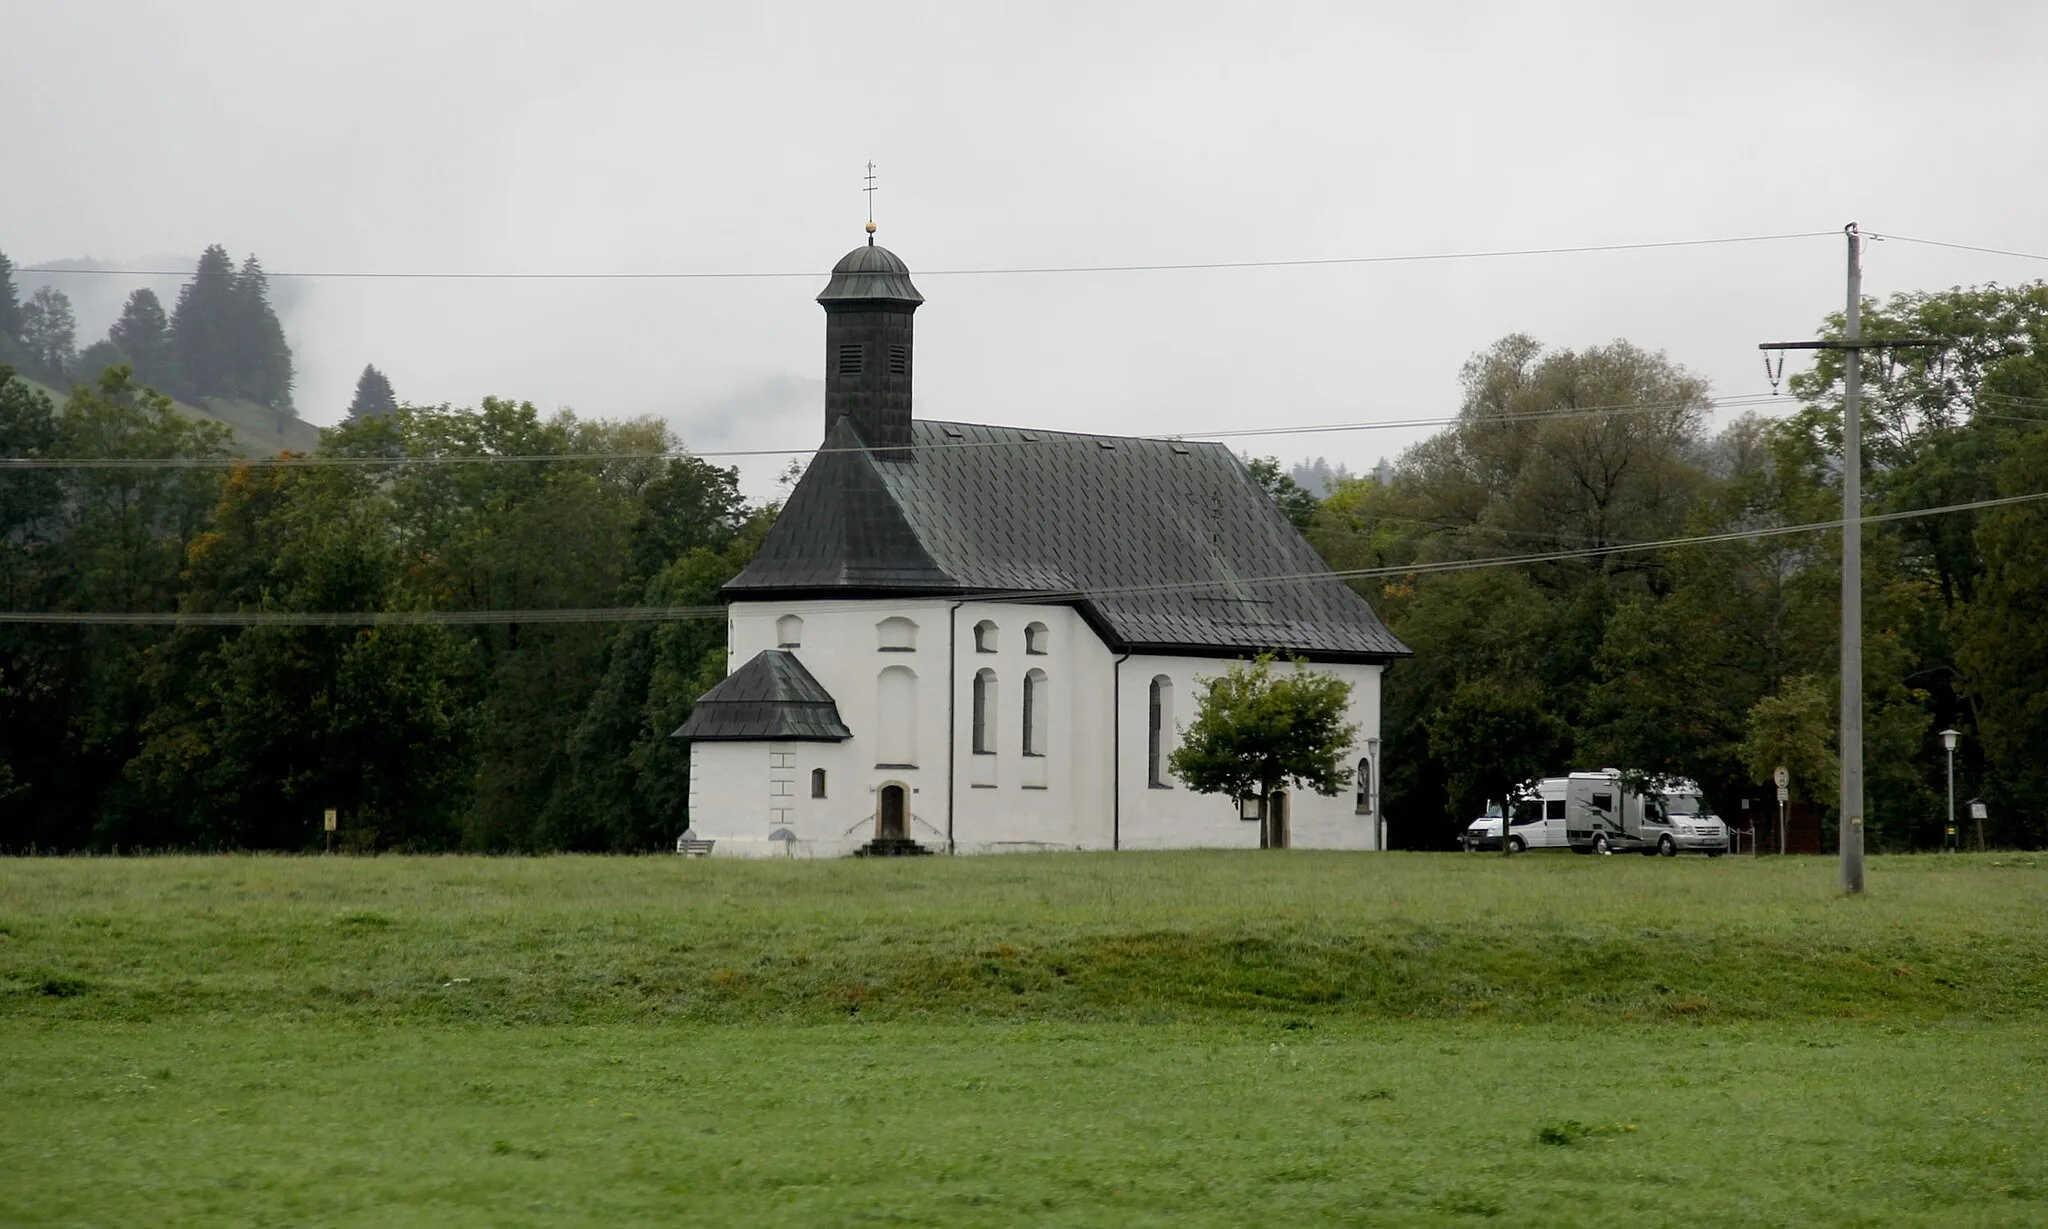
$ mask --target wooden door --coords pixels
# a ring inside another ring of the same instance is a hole
[[[883,840],[902,840],[908,838],[906,796],[903,786],[893,784],[882,787],[879,800],[877,837]]]

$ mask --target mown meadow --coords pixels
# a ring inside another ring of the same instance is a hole
[[[1838,898],[1830,862],[1287,852],[740,864],[667,858],[47,858],[0,861],[0,1222],[11,1224],[1405,1224],[2018,1224],[2048,1218],[2048,860],[2034,855],[1874,858],[1867,898]]]

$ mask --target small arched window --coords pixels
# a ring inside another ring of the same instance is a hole
[[[992,621],[984,620],[974,625],[973,634],[975,651],[979,653],[994,653],[998,651],[998,628]]]
[[[912,620],[899,616],[883,619],[877,625],[879,651],[890,652],[910,652],[915,650],[917,626]]]
[[[1372,766],[1370,758],[1362,758],[1358,761],[1356,775],[1357,787],[1355,813],[1363,815],[1371,815],[1373,808],[1373,793]]]
[[[788,614],[779,618],[776,623],[777,646],[786,650],[801,647],[803,628],[803,621],[798,615]]]
[[[972,687],[972,749],[975,754],[994,754],[996,750],[997,722],[997,681],[993,669],[981,669],[974,676]]]
[[[1153,788],[1171,788],[1167,775],[1167,760],[1170,754],[1170,740],[1173,727],[1172,700],[1172,682],[1168,676],[1160,675],[1152,679],[1149,691],[1148,734],[1148,785]]]
[[[1048,677],[1044,670],[1032,669],[1025,676],[1023,696],[1022,723],[1022,754],[1031,757],[1043,757],[1046,753],[1049,732],[1048,689]]]
[[[1034,622],[1027,625],[1025,632],[1025,651],[1027,655],[1045,655],[1048,651],[1048,643],[1049,633],[1046,624]]]
[[[811,775],[811,795],[813,799],[825,799],[827,795],[827,776],[825,768],[813,768]]]

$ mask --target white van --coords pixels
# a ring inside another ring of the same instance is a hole
[[[1534,848],[1562,848],[1568,844],[1566,833],[1567,802],[1569,778],[1545,778],[1513,805],[1508,841],[1514,853]],[[1463,834],[1461,843],[1465,850],[1500,849],[1501,819],[1496,811],[1472,822]]]

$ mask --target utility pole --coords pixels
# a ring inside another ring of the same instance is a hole
[[[1865,887],[1863,847],[1864,827],[1861,540],[1863,515],[1861,489],[1861,354],[1863,350],[1945,345],[1940,339],[1912,338],[1864,341],[1861,329],[1861,235],[1853,222],[1843,228],[1847,242],[1847,293],[1841,341],[1763,343],[1759,348],[1767,352],[1799,349],[1844,351],[1845,361],[1842,442],[1842,535],[1839,752],[1840,831],[1839,836],[1840,888],[1844,894],[1861,894]],[[1772,375],[1774,390],[1782,365]]]

